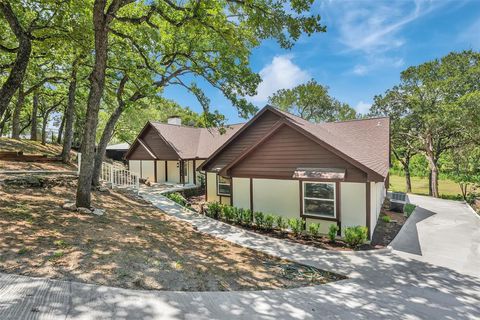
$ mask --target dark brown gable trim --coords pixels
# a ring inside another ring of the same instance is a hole
[[[159,136],[167,145],[171,147],[174,152],[175,152],[179,159],[182,159],[178,153],[176,148],[168,141],[167,141],[154,125],[149,121],[150,122],[148,122]],[[167,159],[170,160],[175,160],[173,159]]]
[[[144,141],[143,143],[143,140],[139,138],[137,138],[137,142],[140,143],[141,146],[149,153],[152,158],[157,159],[157,158],[154,153],[150,149]]]
[[[213,153],[204,161],[200,167],[200,170],[205,171],[206,171],[206,167],[209,162],[210,162],[238,136],[244,131],[263,114],[267,111],[267,110],[272,111],[273,107],[267,106],[262,109],[251,119],[246,123],[224,143]],[[280,118],[284,118],[283,114]],[[278,115],[280,113],[274,112]]]
[[[128,160],[128,158],[134,147],[135,143],[138,139],[143,133],[150,124],[151,126],[150,122],[147,122],[135,139],[133,143],[130,146],[130,147],[124,157],[124,158]]]
[[[229,175],[229,169],[233,167],[238,163],[245,158],[259,146],[264,142],[270,138],[277,130],[285,124],[284,120],[281,119],[275,123],[267,134],[246,150],[241,154],[234,160],[220,171],[221,174]]]

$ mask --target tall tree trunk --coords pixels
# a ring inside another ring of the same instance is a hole
[[[15,61],[8,77],[0,89],[0,117],[2,117],[7,109],[10,102],[13,96],[23,81],[29,61],[32,48],[30,37],[23,28],[14,13],[8,1],[0,1],[0,10],[5,18],[18,41],[19,45]]]
[[[70,153],[72,146],[73,136],[74,134],[73,129],[75,109],[75,98],[77,83],[77,71],[79,60],[78,58],[74,60],[72,65],[71,78],[69,86],[68,97],[68,102],[64,117],[65,121],[65,131],[64,135],[62,152],[61,156],[64,163],[70,163]]]
[[[89,78],[90,84],[90,88],[87,105],[87,109],[81,151],[82,157],[76,195],[76,207],[91,207],[91,192],[95,153],[95,139],[98,122],[98,115],[100,103],[103,94],[105,82],[105,74],[107,62],[108,36],[108,25],[111,20],[118,9],[120,2],[115,0],[110,4],[108,16],[105,13],[106,0],[96,0],[94,4],[93,17],[95,40],[95,63]],[[114,4],[117,8],[112,7]]]
[[[117,107],[108,120],[104,129],[99,143],[97,147],[95,158],[95,164],[93,172],[92,185],[95,186],[99,186],[100,182],[101,165],[106,152],[106,148],[112,137],[116,125],[124,109],[122,105],[121,107]]]
[[[411,193],[412,192],[411,183],[411,178],[410,171],[408,166],[405,166],[404,169],[405,177],[406,187],[406,191],[407,193]]]
[[[9,109],[7,109],[7,111],[4,115],[1,121],[0,122],[0,137],[2,137],[4,132],[6,122],[10,119],[11,115],[11,110]]]
[[[33,98],[32,118],[31,125],[31,132],[30,139],[34,141],[38,140],[37,139],[38,123],[37,119],[38,115],[39,93],[35,90]]]
[[[15,139],[20,139],[20,119],[21,111],[23,107],[25,99],[25,95],[23,89],[23,85],[21,84],[18,89],[17,98],[12,118],[12,138]]]
[[[62,138],[65,122],[65,111],[64,109],[64,113],[62,117],[62,122],[61,120],[60,126],[58,131],[57,140],[57,144],[60,144],[62,142]]]
[[[431,134],[427,134],[425,141],[425,152],[427,160],[429,164],[430,173],[429,178],[429,194],[434,197],[439,198],[438,183],[438,173],[439,173],[437,161],[436,156],[434,152],[433,139]]]
[[[48,114],[49,116],[48,112],[47,114],[43,119],[41,133],[41,143],[42,145],[46,145],[46,139],[47,141],[46,133],[46,129],[48,122]]]

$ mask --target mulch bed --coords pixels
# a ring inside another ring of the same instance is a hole
[[[378,221],[373,234],[371,243],[374,245],[386,246],[393,240],[407,220],[407,218],[404,213],[392,211],[388,209],[389,205],[388,199],[386,199],[381,211]],[[389,216],[391,220],[390,222],[386,222],[382,220],[382,216]]]
[[[297,243],[327,250],[340,251],[359,251],[372,250],[384,248],[385,245],[377,244],[369,244],[367,243],[354,248],[349,247],[345,242],[339,239],[332,243],[326,236],[321,236],[313,238],[305,235],[296,236],[291,233],[275,229],[271,231],[267,231],[263,229],[256,228],[255,226],[246,226],[227,221],[221,220],[224,222],[241,228],[246,230],[253,231],[257,233],[276,238],[286,240]],[[200,195],[202,196],[189,197],[188,200],[191,205],[191,209],[197,212],[202,212],[201,205],[205,200],[205,195]]]

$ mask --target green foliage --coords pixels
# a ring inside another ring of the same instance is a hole
[[[264,227],[264,223],[265,217],[263,212],[254,212],[254,215],[255,223],[258,228],[262,228]]]
[[[212,202],[208,204],[206,212],[207,216],[215,219],[219,219],[222,215],[222,205],[218,202]]]
[[[344,237],[345,241],[350,247],[355,248],[364,243],[365,243],[368,237],[368,230],[366,227],[360,226],[356,226],[354,227],[346,227],[344,231]]]
[[[309,235],[312,237],[317,237],[319,235],[320,227],[320,223],[310,223],[307,230]]]
[[[337,234],[338,234],[339,228],[337,224],[331,224],[329,227],[328,233],[328,237],[331,242],[335,242]]]
[[[291,89],[282,89],[273,94],[269,99],[269,103],[283,110],[296,114],[304,119],[316,122],[343,120],[355,119],[357,116],[356,111],[347,104],[340,102],[328,95],[328,87],[324,87],[312,79],[306,83],[297,86]]]
[[[391,221],[391,217],[387,215],[383,215],[381,218],[383,222],[388,223],[392,222]]]
[[[305,228],[305,222],[303,219],[299,218],[292,218],[288,220],[288,222],[289,226],[295,236],[297,236],[301,234]]]
[[[235,220],[237,208],[231,206],[225,205],[222,207],[223,213],[223,217],[224,217],[226,221],[231,222]]]
[[[184,206],[188,207],[189,205],[188,200],[184,198],[182,194],[178,192],[172,192],[174,193],[169,193],[165,195],[167,198],[173,201],[182,206]]]
[[[274,215],[270,214],[266,214],[265,216],[264,223],[264,229],[268,231],[274,230],[273,229],[273,228],[275,220],[276,217]]]
[[[281,216],[276,216],[275,221],[277,228],[281,230],[282,231],[287,229],[288,227],[288,220],[286,219]]]
[[[252,211],[248,209],[243,209],[241,215],[241,224],[245,226],[251,226],[253,223],[253,218]]]
[[[404,209],[404,214],[408,217],[412,214],[416,207],[416,206],[410,203],[406,203],[408,204],[405,204]]]

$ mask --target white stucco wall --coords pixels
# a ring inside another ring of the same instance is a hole
[[[151,182],[153,182],[155,181],[154,170],[154,161],[152,160],[141,160],[141,167],[142,165],[141,174],[141,178],[146,179],[147,179]]]
[[[156,163],[157,167],[157,182],[165,182],[165,161],[159,160],[158,159]]]
[[[341,194],[341,220],[342,230],[346,227],[359,225],[362,226],[366,226],[366,183],[362,183],[342,182],[340,194]]]
[[[248,178],[234,178],[232,179],[233,189],[233,205],[236,207],[240,208],[249,209],[250,207],[250,179]]]
[[[129,160],[128,164],[129,170],[130,171],[138,175],[140,175],[140,160]]]
[[[381,209],[385,195],[385,186],[383,182],[379,182],[375,183],[370,183],[371,189],[370,198],[371,196],[371,211],[370,216],[371,220],[370,223],[371,227],[370,234],[372,235],[380,214]]]
[[[216,173],[207,172],[207,176],[206,174],[207,180],[207,198],[208,202],[211,202],[220,201],[220,199],[217,195],[216,188]]]
[[[295,180],[262,179],[261,179],[253,179],[253,211],[261,211],[265,213],[270,213],[290,218],[300,216],[299,182]]]
[[[167,161],[167,174],[168,182],[176,183],[180,183],[179,164],[179,162],[177,161]]]
[[[315,219],[307,218],[306,221],[307,231],[308,229],[308,225],[311,223],[320,223],[320,233],[324,234],[328,234],[329,228],[331,224],[337,225],[337,222],[335,221],[331,221],[319,219]]]

